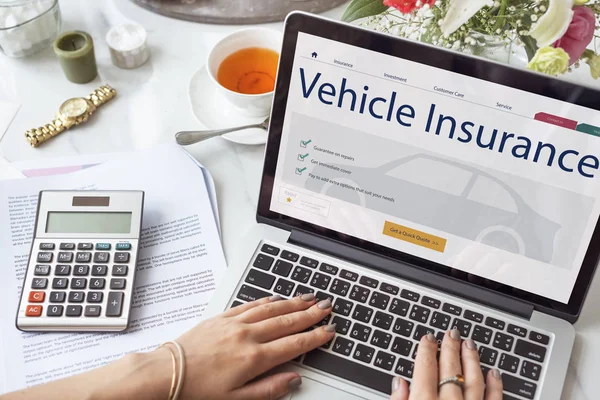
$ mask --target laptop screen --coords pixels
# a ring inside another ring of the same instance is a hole
[[[600,112],[577,105],[334,40],[299,31],[297,37],[269,207],[270,211],[458,270],[473,276],[563,303],[568,303],[600,214],[600,160]]]

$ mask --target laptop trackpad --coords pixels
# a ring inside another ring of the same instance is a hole
[[[321,383],[305,376],[302,376],[302,385],[289,397],[285,400],[314,400],[315,398],[331,400],[359,400],[364,398],[356,396],[346,391]]]

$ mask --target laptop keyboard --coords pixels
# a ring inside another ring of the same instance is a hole
[[[535,399],[551,336],[525,327],[485,315],[485,311],[473,311],[457,302],[452,303],[402,287],[401,283],[386,282],[346,269],[269,244],[262,244],[246,274],[231,307],[277,294],[287,298],[314,292],[318,300],[330,299],[333,304],[332,314],[318,324],[320,326],[331,323],[336,323],[336,337],[331,341],[293,361],[388,394],[391,390],[391,381],[394,375],[399,375],[411,382],[419,339],[431,332],[440,342],[447,330],[457,328],[464,340],[471,337],[478,345],[482,371],[485,375],[492,367],[501,370],[504,387],[504,399]]]

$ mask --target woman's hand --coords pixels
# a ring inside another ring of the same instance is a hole
[[[484,398],[484,384],[486,384],[485,395],[485,400],[502,400],[502,382],[498,370],[489,370],[485,382],[480,366],[479,357],[476,344],[471,338],[461,343],[460,332],[454,329],[446,334],[442,342],[439,363],[436,358],[438,349],[436,338],[431,334],[424,336],[420,341],[415,362],[413,378],[410,390],[406,381],[398,377],[394,378],[392,386],[393,390],[391,400],[480,400]],[[440,380],[457,375],[462,374],[465,380],[463,388],[453,383],[447,383],[441,386],[438,392],[438,384]]]

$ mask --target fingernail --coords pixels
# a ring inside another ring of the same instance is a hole
[[[302,384],[302,380],[301,377],[295,377],[288,382],[288,386],[290,390],[293,390],[297,388]]]
[[[277,301],[282,300],[282,297],[279,295],[275,295],[268,298],[270,299],[267,299],[271,302],[273,302]]]
[[[455,328],[450,331],[450,337],[455,340],[458,341],[462,340],[461,339],[461,335],[460,332],[456,329]]]
[[[436,342],[437,342],[435,337],[432,333],[428,333],[426,336],[428,340],[435,343]]]
[[[467,349],[468,348],[472,350],[476,350],[477,348],[477,346],[475,342],[471,339],[468,339],[464,342],[466,342]]]
[[[325,331],[328,332],[334,332],[336,329],[336,324],[329,324],[331,325],[326,325],[324,328]]]
[[[497,379],[501,379],[500,372],[498,369],[492,369],[492,376]]]
[[[310,301],[314,300],[315,296],[313,293],[306,293],[301,296],[301,299],[305,301]]]
[[[332,305],[331,301],[329,298],[318,303],[318,306],[319,308],[324,310],[330,308]]]
[[[402,379],[402,378],[401,378],[397,376],[393,378],[392,383],[392,392],[396,392],[400,387]]]

